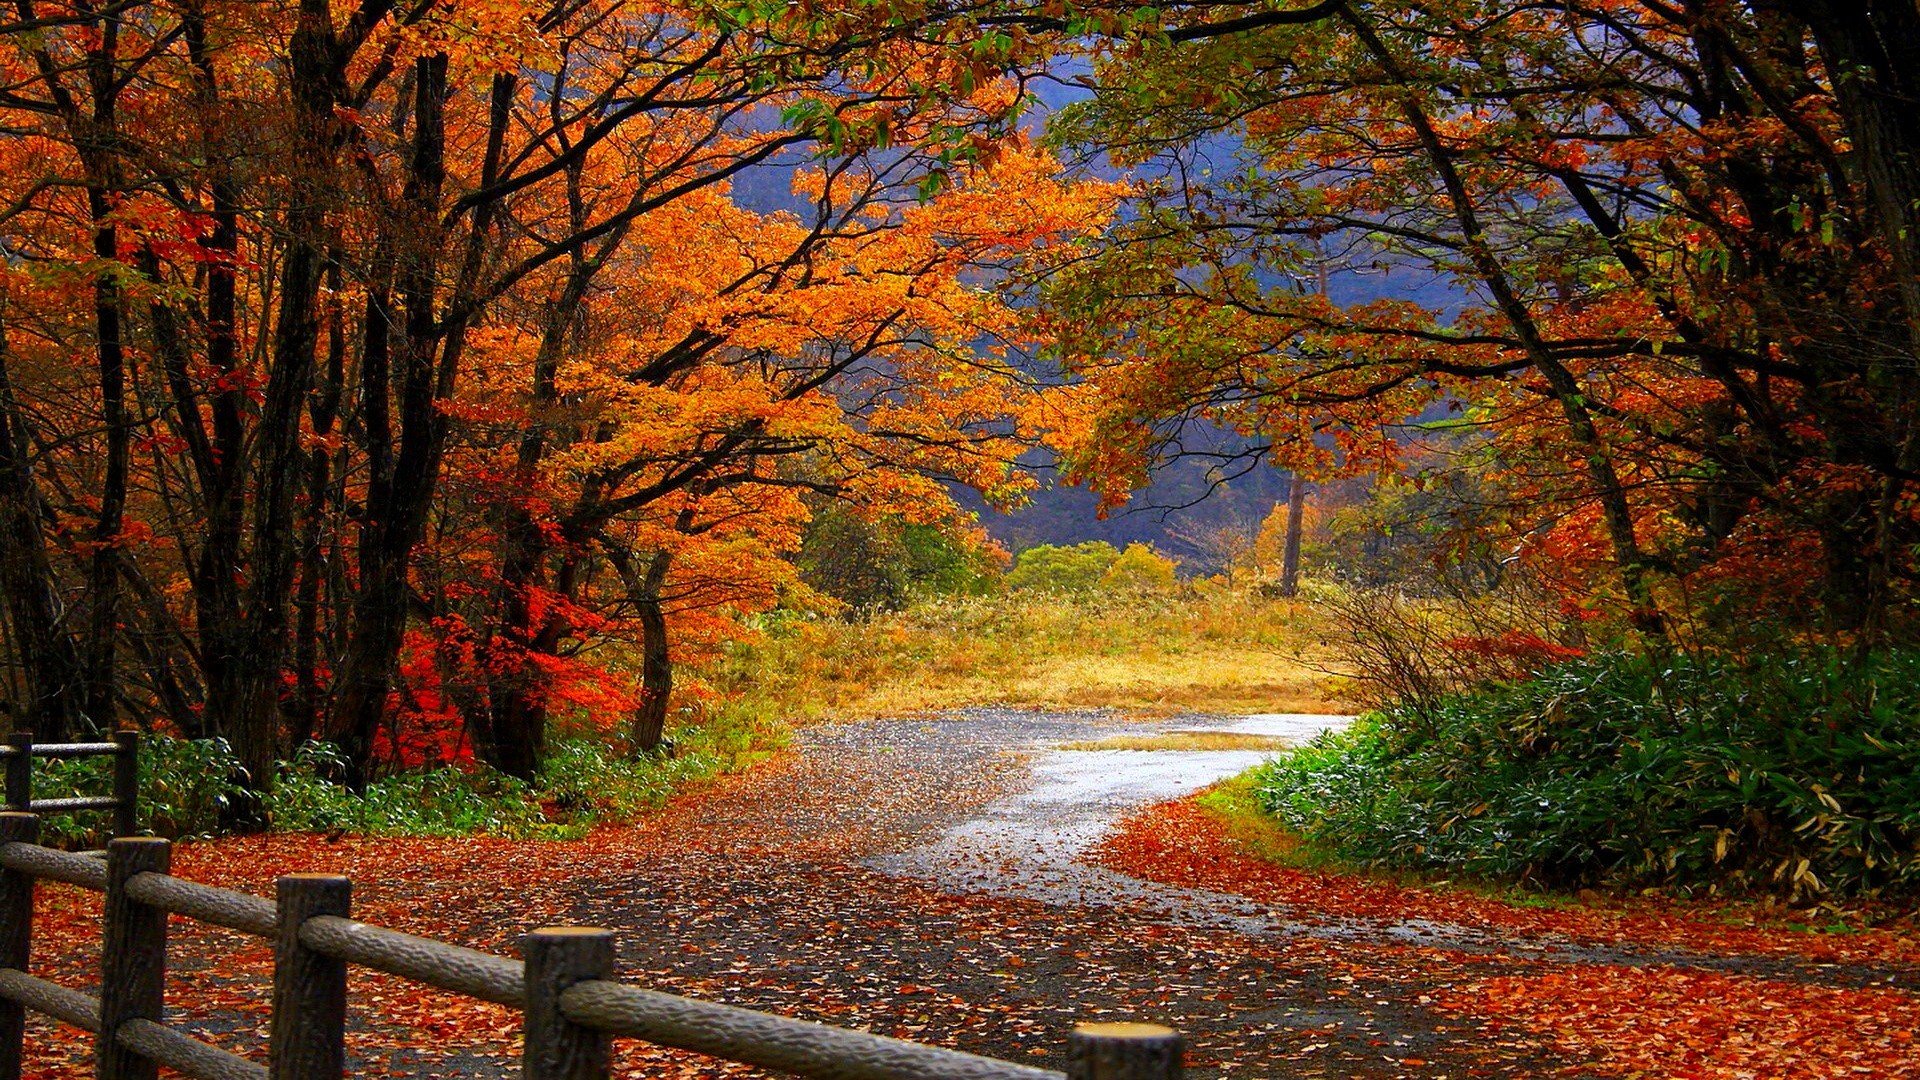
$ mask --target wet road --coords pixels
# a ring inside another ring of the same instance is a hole
[[[1124,817],[1143,807],[1191,793],[1256,766],[1272,756],[1273,750],[1102,750],[1058,748],[1078,735],[1049,736],[1045,722],[1037,718],[1022,726],[1030,744],[1025,753],[1026,787],[980,808],[966,820],[945,829],[929,843],[867,861],[874,869],[955,890],[1075,906],[1127,903],[1185,925],[1205,925],[1247,932],[1277,928],[1262,909],[1223,894],[1169,887],[1129,877],[1084,861],[1083,856]],[[1148,725],[1129,725],[1128,731],[1203,731],[1268,736],[1294,744],[1348,723],[1349,717],[1311,714],[1270,714],[1234,718],[1186,717]]]

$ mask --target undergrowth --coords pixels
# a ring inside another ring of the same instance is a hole
[[[1780,895],[1797,901],[1912,894],[1920,875],[1920,655],[1900,653],[1863,658],[1832,652],[1779,653],[1745,662],[1678,658],[1657,664],[1637,655],[1607,654],[1559,665],[1528,681],[1449,696],[1430,708],[1374,712],[1344,731],[1327,734],[1258,770],[1253,783],[1261,806],[1317,851],[1362,866],[1458,872],[1558,889],[1598,886]]]
[[[402,770],[376,779],[358,793],[345,786],[346,759],[327,743],[310,743],[281,765],[262,807],[272,830],[433,837],[477,835],[559,839],[579,837],[596,825],[630,821],[685,787],[766,755],[778,736],[717,724],[713,730],[690,728],[677,732],[678,752],[670,756],[623,756],[596,739],[570,738],[553,745],[541,772],[531,784],[478,765]],[[223,741],[150,737],[141,743],[141,820],[144,830],[178,839],[217,835],[230,824],[233,807],[245,796],[237,782],[238,762]],[[105,758],[36,762],[35,794],[38,799],[104,793],[110,782]],[[103,844],[107,822],[102,812],[46,816],[42,831],[47,842],[68,846]]]

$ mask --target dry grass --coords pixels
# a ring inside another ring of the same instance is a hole
[[[1065,709],[1108,708],[1148,717],[1192,713],[1345,712],[1337,681],[1324,672],[1323,618],[1308,604],[1219,593],[1077,599],[1026,594],[942,602],[862,621],[799,619],[770,626],[758,643],[736,649],[726,660],[699,673],[708,684],[784,720],[851,719],[990,705]]]
[[[1287,866],[1312,867],[1323,865],[1322,861],[1306,849],[1300,837],[1284,828],[1276,818],[1261,809],[1255,796],[1253,774],[1249,772],[1220,782],[1199,794],[1197,802],[1221,821],[1229,838],[1250,856]]]
[[[1118,735],[1096,740],[1087,740],[1064,743],[1059,748],[1065,750],[1209,751],[1282,750],[1290,748],[1292,743],[1288,740],[1272,736],[1242,733],[1210,731],[1174,731],[1155,734]]]

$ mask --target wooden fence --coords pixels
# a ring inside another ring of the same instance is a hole
[[[161,1064],[198,1080],[339,1080],[344,1072],[348,965],[361,965],[524,1013],[523,1076],[529,1080],[603,1080],[610,1076],[613,1036],[631,1037],[800,1076],[854,1080],[1161,1080],[1181,1076],[1182,1040],[1173,1030],[1147,1024],[1086,1024],[1069,1035],[1065,1074],[901,1040],[652,991],[613,981],[614,939],[610,930],[574,927],[539,929],[523,937],[518,961],[350,920],[350,881],[335,875],[295,874],[277,879],[275,902],[170,876],[170,843],[153,837],[111,840],[105,859],[40,847],[35,814],[0,812],[0,1080],[21,1080],[26,1010],[33,1010],[94,1033],[99,1080],[153,1080]],[[267,938],[275,946],[270,1030],[266,1066],[195,1039],[164,1021],[168,914]],[[105,893],[100,995],[96,997],[29,975],[33,889],[42,877]]]
[[[131,836],[138,832],[137,819],[140,733],[134,730],[115,731],[112,742],[35,744],[31,732],[16,731],[0,747],[0,761],[4,761],[5,778],[4,787],[6,810],[22,812],[55,813],[105,809],[114,811],[113,836]],[[98,757],[113,756],[111,795],[100,797],[77,797],[34,800],[32,793],[32,762],[34,758],[55,759]]]

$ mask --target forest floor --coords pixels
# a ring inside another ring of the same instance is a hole
[[[273,876],[298,869],[353,875],[357,918],[508,954],[517,935],[543,924],[593,924],[618,930],[622,977],[643,985],[1058,1068],[1068,1027],[1084,1018],[1157,1020],[1189,1034],[1192,1077],[1910,1077],[1920,1066],[1920,941],[1892,931],[1840,934],[1797,931],[1748,909],[1678,907],[1647,899],[1568,907],[1508,902],[1465,890],[1295,869],[1255,858],[1227,821],[1187,796],[1261,757],[1260,750],[1073,750],[1117,734],[1197,729],[1295,738],[1320,725],[1313,717],[1176,718],[1143,724],[1113,716],[995,709],[808,728],[784,758],[683,797],[646,821],[573,841],[339,839],[287,834],[180,846],[176,874],[269,894]],[[354,1075],[512,1076],[516,1019],[510,1012],[356,970],[352,990]],[[269,990],[264,942],[176,922],[170,996],[174,1019],[237,1051],[259,1058]],[[98,898],[61,886],[42,887],[36,973],[88,986]],[[664,1049],[622,1042],[617,1059],[623,1077],[753,1076],[755,1071]],[[28,1076],[87,1076],[85,1039],[34,1022]]]

